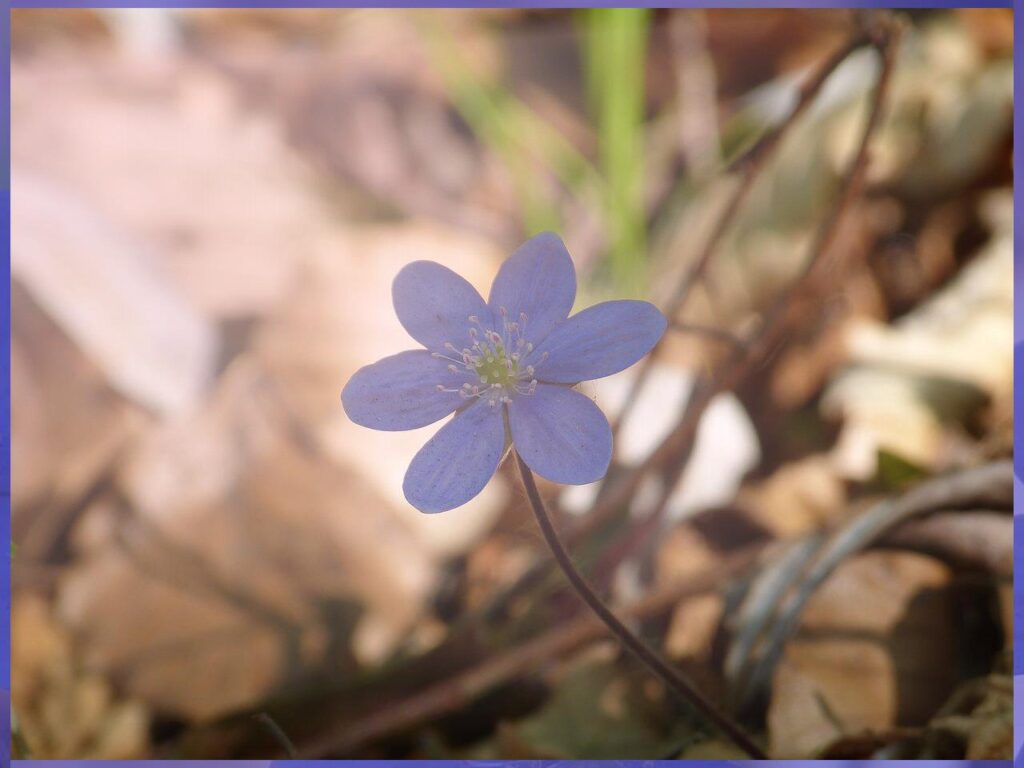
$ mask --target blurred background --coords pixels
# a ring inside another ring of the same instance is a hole
[[[405,503],[400,483],[409,459],[436,427],[408,433],[375,433],[347,422],[338,395],[356,368],[413,345],[392,314],[389,282],[408,260],[434,259],[468,277],[485,295],[502,257],[542,228],[562,233],[582,280],[577,309],[609,297],[648,296],[676,322],[639,381],[633,369],[586,389],[617,425],[616,458],[606,487],[542,488],[569,532],[578,561],[642,632],[780,757],[1011,757],[1011,528],[1007,457],[1012,453],[1012,11],[926,11],[865,18],[848,11],[608,11],[108,10],[12,11],[12,38],[13,752],[40,758],[261,757],[477,758],[732,757],[738,753],[599,631],[543,559],[543,545],[508,466],[469,506],[427,517]],[[846,182],[881,75],[888,85],[865,158]],[[828,536],[850,544],[814,578]]]

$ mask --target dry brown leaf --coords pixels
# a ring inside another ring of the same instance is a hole
[[[724,601],[719,594],[707,594],[686,601],[675,609],[664,642],[665,651],[673,658],[684,658],[691,657],[707,663],[713,649],[713,640],[719,628],[723,617]]]
[[[865,480],[875,474],[878,451],[884,449],[923,467],[939,469],[955,462],[958,433],[948,425],[966,422],[986,397],[999,403],[1011,396],[1013,377],[1012,285],[1013,281],[1012,210],[1009,197],[1001,193],[988,199],[986,212],[995,231],[991,240],[946,287],[890,327],[867,321],[849,325],[850,367],[834,377],[821,403],[825,415],[842,421],[844,426],[833,454],[838,468],[845,477]]]
[[[782,466],[765,479],[742,490],[737,501],[738,505],[749,513],[753,518],[780,537],[786,537],[820,529],[839,518],[845,512],[846,490],[829,457],[822,455],[813,455]]]
[[[224,76],[186,59],[150,61],[112,52],[78,52],[73,60],[58,54],[12,64],[12,159],[15,166],[44,175],[76,198],[87,200],[95,214],[163,260],[180,287],[197,306],[219,317],[252,316],[266,311],[290,291],[297,263],[308,250],[311,236],[329,226],[330,217],[313,192],[312,178],[283,143],[279,126],[265,116],[246,110]]]
[[[17,8],[10,11],[12,51],[18,55],[35,52],[48,46],[63,44],[72,41],[79,45],[92,45],[101,46],[110,42],[110,31],[99,12],[90,8]]]
[[[137,402],[160,413],[176,413],[192,405],[209,384],[217,350],[217,332],[207,318],[190,305],[147,252],[64,187],[44,175],[12,168],[12,273],[76,344],[104,371],[113,387]]]
[[[35,595],[25,594],[14,600],[12,611],[11,664],[19,673],[12,679],[12,705],[17,713],[22,733],[34,759],[74,758],[81,759],[137,759],[143,757],[148,746],[149,712],[139,702],[117,697],[106,679],[84,669],[67,632],[55,621],[48,603]]]
[[[252,702],[278,687],[313,675],[337,674],[350,668],[355,656],[375,660],[399,643],[417,616],[435,578],[435,564],[400,516],[353,471],[333,464],[297,436],[266,378],[255,367],[240,359],[225,376],[215,399],[193,416],[155,430],[142,441],[118,478],[121,500],[111,498],[93,508],[85,520],[92,531],[75,538],[85,549],[61,587],[60,613],[81,636],[90,661],[124,680],[130,691],[162,707],[194,718],[208,717]]]
[[[1011,8],[958,8],[955,12],[960,21],[981,50],[987,55],[1007,57],[1012,55],[1014,34],[1013,27],[1013,13]]]
[[[713,566],[719,556],[700,532],[690,525],[682,524],[673,528],[665,538],[658,551],[656,564],[657,584],[683,583],[688,578]]]
[[[775,673],[768,722],[772,756],[780,758],[810,757],[841,735],[867,730],[882,731],[895,725],[923,723],[952,687],[954,653],[949,628],[954,618],[941,590],[949,581],[949,570],[934,560],[915,554],[871,552],[853,557],[838,568],[806,605],[798,635],[789,643]]]
[[[50,556],[65,532],[78,503],[104,473],[110,463],[148,421],[141,411],[111,390],[102,371],[83,356],[16,280],[12,285],[12,473],[13,505],[12,534],[22,556],[13,564],[16,573],[20,564]]]

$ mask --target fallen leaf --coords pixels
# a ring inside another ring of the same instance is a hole
[[[63,758],[113,760],[143,758],[148,748],[149,711],[136,700],[126,699],[116,694],[108,681],[85,668],[68,633],[54,618],[51,606],[37,595],[23,594],[14,600],[11,618],[11,660],[18,672],[12,682],[12,704],[18,716],[19,727],[34,759],[52,759]]]
[[[767,714],[772,756],[779,758],[811,757],[839,736],[864,730],[881,731],[897,725],[914,725],[926,722],[936,704],[952,690],[955,653],[949,628],[955,619],[950,601],[941,596],[950,579],[948,568],[929,558],[914,554],[870,552],[846,560],[807,603],[797,635],[787,645],[773,677],[771,702]]]
[[[958,454],[956,424],[966,424],[987,400],[1004,401],[1012,390],[1012,304],[1013,248],[1011,208],[1006,194],[988,198],[988,216],[995,230],[992,239],[944,289],[889,327],[869,320],[849,325],[849,367],[838,374],[827,388],[821,406],[825,415],[844,423],[833,456],[844,478],[867,480],[876,473],[879,451],[885,450],[931,471],[951,466]]]
[[[12,67],[12,161],[15,167],[46,178],[75,200],[86,201],[95,218],[161,262],[173,280],[160,284],[164,294],[178,289],[201,311],[218,318],[250,317],[266,311],[290,293],[298,264],[315,234],[333,226],[332,219],[313,190],[313,178],[284,143],[280,126],[268,117],[246,110],[230,82],[215,70],[187,58],[141,59],[127,51],[77,52],[71,57],[66,53],[15,62]],[[115,258],[97,249],[83,263]],[[18,251],[19,226],[14,218],[14,253]],[[12,203],[18,211],[16,185]],[[51,227],[49,237],[63,237]],[[171,376],[188,376],[189,370]]]
[[[218,343],[216,330],[161,273],[161,265],[147,255],[142,245],[129,239],[82,201],[48,178],[14,167],[11,181],[12,273],[79,347],[104,371],[113,387],[143,405],[163,414],[181,411],[193,404],[210,382]]]
[[[91,535],[76,539],[86,545],[60,586],[60,614],[79,635],[90,663],[122,680],[132,693],[165,709],[192,718],[207,718],[251,703],[277,689],[319,675],[325,678],[351,671],[356,658],[377,661],[402,641],[432,589],[436,564],[400,517],[354,470],[338,466],[299,441],[265,377],[255,366],[236,360],[210,404],[186,419],[167,423],[142,440],[117,478],[118,493],[95,506],[85,518],[106,515],[110,520]]]

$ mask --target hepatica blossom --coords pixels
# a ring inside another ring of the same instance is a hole
[[[658,309],[646,301],[622,300],[600,303],[569,317],[577,289],[573,263],[559,236],[545,232],[529,240],[503,263],[486,302],[465,279],[436,262],[418,261],[406,265],[395,278],[392,292],[395,311],[405,330],[425,348],[395,354],[358,370],[342,391],[342,404],[351,421],[369,428],[392,431],[420,428],[455,413],[415,456],[406,472],[403,489],[408,502],[423,512],[442,512],[466,503],[483,489],[512,445],[534,473],[560,484],[586,484],[604,476],[612,455],[612,435],[607,419],[592,401],[572,388],[581,381],[604,377],[623,370],[643,357],[663,335],[667,322]]]

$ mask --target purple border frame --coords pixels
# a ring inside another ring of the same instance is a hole
[[[0,548],[10,558],[11,401],[10,396],[10,266],[11,250],[10,227],[10,12],[12,8],[141,7],[189,8],[217,7],[307,8],[354,7],[395,8],[432,7],[498,8],[503,7],[552,8],[609,7],[652,7],[650,3],[568,0],[557,2],[481,0],[477,2],[436,2],[409,0],[377,0],[361,3],[343,3],[312,0],[288,7],[269,1],[213,3],[176,0],[143,4],[110,0],[94,3],[55,2],[19,0],[5,2],[0,25],[0,43],[3,47],[0,150],[3,170],[0,230],[10,233],[3,240],[2,263],[6,279],[0,282],[0,364],[7,375],[0,377]],[[1024,36],[1024,0],[906,0],[896,3],[879,0],[784,0],[775,3],[752,0],[730,0],[720,2],[686,0],[661,4],[656,7],[775,8],[896,8],[901,9],[948,8],[1014,8],[1014,39]],[[10,564],[0,572],[0,661],[0,766],[33,766],[53,768],[99,768],[111,764],[103,761],[58,761],[10,760]],[[566,764],[655,768],[683,763],[702,766],[746,766],[753,761],[583,761],[449,761],[406,761],[424,768],[458,766],[485,768],[522,765],[531,768],[552,768]],[[1014,328],[1014,384],[1024,372],[1024,286],[1016,269],[1016,256],[1024,245],[1024,235],[1015,225]],[[1014,766],[1024,767],[1024,654],[1015,651],[1013,664],[1014,686]],[[269,768],[274,765],[312,767],[337,763],[362,768],[384,768],[398,761],[192,761],[188,764],[202,767],[235,766],[242,768]],[[1024,568],[1024,534],[1024,507],[1024,498],[1015,492],[1024,490],[1024,456],[1015,453],[1014,535],[1015,573]],[[972,766],[1010,766],[1008,761],[844,761],[830,764],[849,768],[878,764]],[[1014,649],[1024,648],[1024,596],[1014,585]],[[1020,417],[1024,401],[1024,392],[1014,386],[1014,442],[1019,442],[1024,432],[1024,421]],[[1020,69],[1021,47],[1014,46],[1014,89],[1019,92],[1024,84],[1024,70]],[[141,768],[161,768],[186,761],[121,761],[123,765]],[[779,760],[769,764],[806,768],[827,763],[823,761]],[[1024,155],[1015,142],[1013,152],[1014,176],[1024,171]],[[1014,100],[1014,133],[1020,127],[1023,111]],[[1024,202],[1014,195],[1015,222],[1019,221]]]
[[[215,3],[180,0],[144,4],[111,0],[94,3],[80,3],[58,0],[51,2],[28,0],[17,0],[7,3],[10,8],[135,8],[139,7],[182,8],[471,8],[517,8],[558,9],[599,7],[718,8],[752,9],[761,8],[830,9],[853,8],[935,9],[966,8],[1006,8],[1015,6],[1015,0],[965,0],[959,3],[946,0],[906,0],[896,3],[879,0],[850,0],[843,2],[824,0],[781,0],[777,2],[763,2],[759,0],[726,0],[722,2],[683,0],[658,4],[608,0],[599,1],[569,0],[547,3],[536,0],[522,0],[518,2],[491,0],[432,2],[428,0],[378,0],[356,3],[332,2],[325,0],[309,0],[289,6],[263,0],[259,2],[233,2]]]

